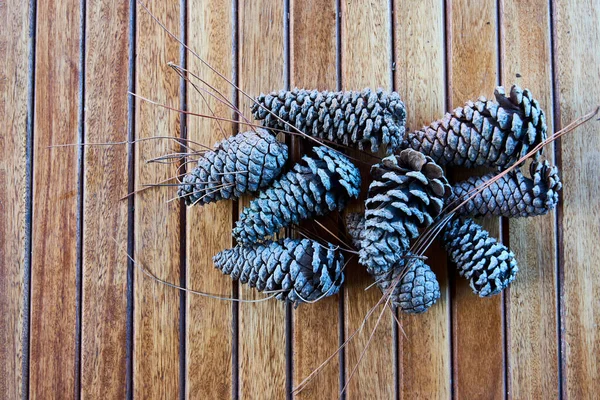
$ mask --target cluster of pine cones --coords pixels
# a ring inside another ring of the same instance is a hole
[[[252,109],[254,118],[263,122],[263,128],[238,134],[219,143],[202,157],[179,185],[178,194],[188,205],[209,203],[225,199],[236,199],[248,192],[256,197],[242,212],[232,232],[238,246],[222,251],[214,257],[214,265],[224,273],[280,300],[294,303],[313,302],[338,292],[344,280],[344,257],[339,246],[310,239],[273,239],[281,230],[336,210],[341,212],[348,202],[359,197],[362,174],[343,150],[350,148],[375,152],[383,146],[389,155],[371,167],[364,212],[346,215],[346,226],[361,264],[366,268],[390,303],[408,313],[423,313],[440,298],[440,287],[435,275],[421,254],[426,230],[438,232],[452,261],[477,295],[484,297],[498,294],[514,280],[518,269],[514,254],[469,217],[528,217],[546,214],[556,206],[561,185],[556,166],[540,159],[547,129],[544,113],[529,91],[513,86],[508,94],[499,86],[495,92],[495,101],[482,98],[458,108],[420,130],[406,133],[406,110],[397,93],[380,90],[334,92],[298,89],[270,93],[257,98]],[[322,143],[294,165],[288,167],[288,147],[274,136],[281,131],[300,133]],[[445,175],[443,166],[490,167],[498,171],[451,184]],[[530,155],[529,174],[523,174],[523,158]]]

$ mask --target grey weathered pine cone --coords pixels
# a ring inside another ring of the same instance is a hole
[[[525,177],[519,168],[508,173],[472,198],[457,210],[457,214],[477,217],[501,216],[508,217],[527,217],[543,215],[555,208],[559,199],[558,193],[562,187],[556,166],[552,165],[547,161],[530,163],[530,173],[533,179]],[[453,195],[448,199],[448,203],[452,209],[460,204],[471,196],[475,188],[479,187],[490,181],[495,175],[489,174],[482,177],[473,177],[453,185]]]
[[[337,294],[344,280],[343,270],[344,262],[343,256],[331,243],[326,246],[308,239],[296,240],[287,238],[279,241],[271,241],[246,247],[236,247],[222,251],[213,257],[215,267],[232,278],[257,289],[260,292],[277,292],[276,298],[297,305],[304,302],[313,302],[325,297]]]
[[[482,97],[474,103],[470,101],[463,107],[456,108],[453,112],[447,114],[441,119],[422,129],[408,134],[407,141],[410,147],[432,157],[439,165],[472,167],[481,166],[496,167],[502,170],[514,164],[534,147],[546,139],[547,128],[545,115],[538,102],[527,89],[523,90],[517,86],[513,86],[507,97],[503,87],[498,87],[495,92],[496,102]],[[542,153],[541,148],[535,157]]]
[[[420,258],[411,256],[411,253],[406,253],[405,257],[400,260],[391,270],[374,276],[378,286],[384,295],[389,294],[392,305],[409,314],[420,314],[428,310],[441,296],[439,284],[435,274],[427,264]]]
[[[279,176],[288,157],[288,147],[284,144],[277,141],[273,135],[264,129],[253,131],[244,132],[217,143],[214,150],[206,152],[198,161],[197,166],[184,177],[178,189],[178,196],[184,199],[187,205],[198,204],[202,205],[224,199],[236,199],[245,193],[256,192],[268,186]]]
[[[472,220],[455,218],[444,228],[443,240],[445,247],[449,254],[451,260],[457,267],[460,275],[468,279],[473,292],[481,297],[488,297],[498,294],[508,286],[515,278],[518,268],[514,255],[506,246],[489,236],[488,232]]]
[[[369,148],[374,153],[383,145],[390,154],[400,147],[405,135],[406,109],[398,94],[380,89],[376,91],[367,88],[362,91],[343,91],[336,92],[300,89],[288,91],[278,91],[258,96],[252,110],[254,118],[262,121],[265,127],[289,131],[293,130],[289,123],[307,135],[360,149]]]
[[[359,262],[367,267],[368,271],[373,274],[378,274],[389,270],[410,247],[410,241],[419,236],[419,229],[429,226],[443,209],[445,198],[450,195],[451,189],[442,169],[431,158],[411,149],[405,149],[397,155],[387,157],[372,167],[371,174],[373,178],[365,205],[365,232],[359,257]]]
[[[321,216],[333,210],[341,211],[349,199],[358,197],[360,190],[361,179],[359,170],[344,156],[340,153],[323,146],[313,147],[314,156],[310,157],[305,155],[299,163],[294,166],[292,170],[273,183],[271,187],[264,191],[244,209],[233,231],[233,235],[238,242],[244,244],[256,243],[273,235],[282,228],[316,216]]]
[[[364,237],[365,218],[363,213],[348,213],[345,218],[345,223],[346,229],[349,235],[353,245],[356,249],[360,250],[362,246],[362,241]]]
[[[389,294],[391,304],[405,312],[416,314],[424,312],[440,298],[440,291],[439,284],[435,275],[428,265],[424,263],[422,259],[415,257],[411,257],[411,253],[407,253],[403,258],[388,271],[373,276],[377,285],[383,294]],[[364,228],[365,222],[364,215],[360,213],[349,213],[346,217],[346,228],[356,248],[360,249],[361,243],[364,238]],[[400,279],[399,274],[404,274]]]

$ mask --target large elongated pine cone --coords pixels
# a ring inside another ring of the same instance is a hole
[[[406,313],[423,313],[440,298],[440,291],[439,284],[435,275],[429,266],[420,258],[412,257],[411,253],[407,253],[391,270],[373,276],[377,285],[384,295],[389,294],[391,303]],[[346,228],[355,246],[359,249],[365,233],[364,228],[365,222],[364,215],[360,213],[349,213],[346,217]]]
[[[377,152],[381,145],[386,146],[389,153],[393,152],[400,147],[405,138],[406,109],[398,94],[381,90],[374,91],[368,88],[361,91],[334,92],[300,89],[288,91],[281,91],[259,96],[252,108],[254,118],[262,121],[266,127],[291,131],[289,123],[307,135],[362,149],[369,146],[372,152]]]
[[[533,179],[525,177],[519,168],[508,173],[477,194],[457,210],[457,214],[479,217],[499,216],[512,217],[527,217],[543,215],[554,209],[559,200],[558,192],[562,187],[556,166],[550,165],[548,161],[534,162],[530,165],[530,173]],[[472,195],[474,189],[483,185],[494,177],[494,174],[489,174],[482,177],[472,177],[465,181],[453,185],[453,195],[448,199],[448,203],[457,206]]]
[[[233,235],[238,242],[244,244],[255,243],[275,234],[281,228],[296,224],[305,219],[323,215],[336,209],[340,211],[344,208],[349,199],[358,197],[360,190],[361,179],[359,170],[344,156],[338,152],[322,146],[313,148],[314,157],[304,156],[300,162],[289,172],[273,183],[272,187],[264,191],[244,209],[233,231]]]
[[[274,136],[264,129],[257,129],[256,132],[252,131],[241,133],[217,143],[214,150],[206,152],[198,161],[197,166],[183,178],[182,182],[178,189],[178,196],[184,199],[187,205],[198,204],[202,205],[224,199],[238,199],[243,193],[255,192],[270,185],[274,179],[278,177],[288,157],[288,147],[284,144],[277,141]]]
[[[451,189],[442,169],[431,158],[411,149],[405,149],[397,155],[384,158],[381,163],[373,166],[370,172],[373,178],[365,205],[365,233],[359,258],[360,263],[366,266],[370,273],[375,274],[388,271],[410,247],[410,240],[419,236],[419,229],[429,226],[443,209],[445,198],[450,195]]]
[[[463,107],[456,108],[452,113],[448,113],[440,120],[433,122],[430,126],[408,134],[407,139],[410,147],[430,156],[440,165],[472,167],[481,166],[497,167],[503,169],[513,164],[546,138],[547,127],[545,115],[537,100],[533,99],[529,90],[513,86],[507,98],[503,87],[498,87],[495,92],[496,102],[482,97],[474,103],[470,101]],[[535,156],[536,160],[542,150]]]
[[[443,241],[453,263],[457,266],[460,275],[468,279],[472,290],[481,297],[486,297],[498,294],[514,280],[519,269],[513,253],[507,247],[490,236],[487,231],[470,219],[463,219],[455,218],[444,228]]]
[[[246,247],[237,247],[219,252],[213,259],[215,267],[231,277],[260,291],[278,292],[276,298],[280,300],[290,302],[296,305],[303,302],[312,301],[338,293],[344,279],[343,271],[344,259],[342,254],[332,245],[325,246],[308,239],[296,240],[287,238],[280,241],[271,241]]]

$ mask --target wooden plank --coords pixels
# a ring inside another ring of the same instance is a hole
[[[180,391],[179,360],[179,331],[180,295],[178,291],[153,281],[136,269],[134,291],[134,397],[139,398],[175,398]],[[178,284],[180,280],[180,206],[178,201],[166,202],[176,196],[173,189],[146,190],[135,197],[135,259],[159,278]],[[174,41],[138,6],[137,33],[136,92],[162,103],[179,107],[179,77],[168,68],[167,62],[179,60],[179,45]],[[151,140],[136,143],[135,154],[135,180],[136,186],[162,181],[176,174],[175,167],[168,167],[162,164],[146,164],[145,159],[179,150],[179,144],[162,140]],[[180,136],[180,116],[151,104],[136,102],[136,139],[157,136]],[[179,35],[179,24],[180,8],[178,2],[152,2],[147,5],[152,13],[175,34]]]
[[[240,303],[239,308],[239,398],[286,398],[286,318],[285,305],[280,301],[270,300],[257,303]],[[241,0],[238,5],[239,9],[239,79],[240,87],[252,96],[265,92],[284,88],[284,3],[265,0]],[[244,299],[265,298],[254,290],[242,285],[239,296]],[[240,94],[240,108],[248,117],[251,102]],[[249,197],[239,201],[240,211],[249,203]]]
[[[111,398],[124,398],[126,389],[126,333],[127,298],[126,294],[127,276],[127,257],[124,251],[127,247],[127,203],[119,200],[127,190],[128,177],[127,146],[120,145],[106,147],[86,146],[84,156],[84,177],[83,277],[81,391],[84,398],[96,398],[104,396]],[[127,104],[128,74],[127,58],[129,49],[128,40],[129,8],[128,3],[117,0],[109,2],[93,1],[88,3],[86,21],[86,54],[84,135],[86,143],[120,142],[126,139],[128,126]]]
[[[473,294],[467,281],[454,272],[456,284],[452,301],[453,311],[454,393],[457,398],[504,398],[503,316],[503,296],[499,295],[492,298],[482,299]],[[467,100],[474,100],[481,95],[491,98],[498,80],[497,27],[496,19],[497,13],[496,2],[491,0],[475,2],[464,0],[452,0],[449,5],[448,29],[450,96],[452,107],[462,106]],[[495,237],[499,237],[499,224],[497,219],[489,219],[482,225]],[[469,169],[468,174],[474,173]]]
[[[186,398],[205,398],[220,399],[230,398],[232,390],[232,306],[230,302],[200,297],[190,294],[187,298],[186,334],[187,338]],[[212,258],[218,252],[232,246],[231,228],[232,224],[232,202],[224,201],[204,206],[196,205],[187,209],[187,286],[192,289],[232,297],[232,280],[213,267]],[[232,43],[231,36],[233,20],[231,4],[217,0],[188,0],[188,45],[198,53],[201,57],[226,76],[231,76],[232,66]],[[189,139],[209,146],[234,134],[232,125],[190,116],[187,123]],[[188,102],[190,110],[210,115],[211,110],[220,117],[231,118],[232,110],[204,93],[205,100],[192,86],[188,84]],[[188,53],[188,68],[209,82],[226,96],[231,97],[232,91],[231,86],[201,64],[198,60]],[[195,164],[188,164],[188,169],[194,168]]]
[[[342,35],[342,86],[344,90],[361,90],[366,87],[391,89],[391,63],[389,5],[387,1],[372,1],[369,7],[347,0],[342,2],[342,19],[341,23]],[[389,310],[385,310],[371,343],[347,388],[348,398],[369,398],[376,392],[380,398],[393,398],[395,390],[395,360],[392,330],[393,317]],[[364,268],[357,263],[356,258],[346,267],[347,275],[345,286],[345,332],[347,338],[360,327],[369,309],[375,306],[382,296],[380,291],[375,286],[365,292],[365,287],[371,285],[373,281]],[[381,311],[379,307],[371,316],[365,325],[362,333],[356,335],[346,349],[346,381],[357,364]],[[359,211],[364,208],[362,201],[348,207],[348,211]],[[369,168],[364,163],[361,167],[364,177],[369,176]],[[368,187],[365,179],[361,199],[365,198]],[[375,162],[372,157],[364,156],[364,160],[369,163]]]
[[[47,148],[52,144],[78,143],[78,114],[80,75],[80,1],[47,1],[38,3],[37,11],[35,99],[32,246],[31,321],[30,330],[30,398],[49,398],[58,393],[75,394],[76,318],[77,229],[78,201],[78,153],[76,147],[60,148]]]
[[[5,128],[0,145],[0,231],[0,338],[3,348],[0,352],[0,393],[9,398],[22,398],[23,325],[25,314],[24,306],[25,254],[26,175],[27,117],[29,75],[27,67],[29,60],[29,3],[20,1],[8,1],[0,6],[0,20],[3,27],[0,37],[0,47],[4,56],[0,60],[0,125]]]
[[[551,214],[543,217],[509,220],[510,247],[515,254],[520,266],[519,275],[507,293],[507,322],[508,326],[507,353],[508,373],[507,390],[511,398],[558,398],[558,356],[556,294],[556,233],[555,214]],[[525,1],[505,0],[503,4],[501,36],[502,83],[508,88],[514,83],[531,90],[545,109],[550,133],[552,130],[552,96],[550,19],[549,4],[546,0]],[[545,156],[553,162],[553,145],[545,148]]]
[[[437,119],[444,113],[446,108],[445,81],[444,5],[442,0],[394,1],[394,19],[396,71],[396,87],[408,108],[407,124],[409,129],[416,129]],[[431,266],[438,278],[442,295],[436,304],[423,315],[412,316],[400,313],[404,334],[399,333],[400,398],[451,398],[450,378],[451,366],[450,344],[449,293],[446,256],[444,250],[436,243],[429,250],[427,264]]]
[[[337,78],[336,61],[336,2],[332,0],[319,0],[297,1],[291,0],[290,28],[291,32],[291,87],[325,90],[335,90]],[[303,305],[293,312],[293,358],[294,384],[298,384],[334,352],[339,347],[339,304],[340,298],[336,295],[321,300],[317,303]],[[339,360],[336,356],[331,362],[305,390],[295,397],[301,399],[324,398],[337,398],[339,391]],[[308,151],[309,143],[301,141],[293,141],[295,161]],[[337,218],[327,226],[337,232]]]
[[[600,295],[600,278],[598,274],[598,245],[600,216],[595,210],[596,199],[600,196],[600,182],[593,178],[593,173],[600,165],[600,125],[596,120],[561,139],[563,191],[562,215],[559,222],[562,229],[561,266],[562,298],[561,309],[563,372],[562,394],[567,398],[589,398],[600,391],[600,335],[598,328],[600,317],[597,300]],[[562,127],[597,106],[600,98],[600,53],[598,49],[600,10],[600,1],[594,0],[575,5],[566,1],[555,1],[554,16],[556,63],[556,73],[560,111],[557,127]]]

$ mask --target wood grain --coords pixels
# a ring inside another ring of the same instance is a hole
[[[232,388],[232,307],[231,302],[187,295],[187,339],[186,398],[219,399],[231,398]],[[204,206],[187,207],[187,286],[192,289],[232,297],[232,283],[230,278],[213,267],[212,257],[221,250],[232,247],[231,229],[232,225],[232,202],[224,201]],[[188,45],[198,53],[201,57],[226,76],[231,76],[232,66],[232,44],[231,35],[233,22],[232,9],[229,3],[216,0],[193,0],[188,2]],[[187,123],[189,139],[211,147],[218,141],[235,133],[232,124],[189,116]],[[211,110],[220,117],[232,118],[232,110],[206,94],[200,94],[188,83],[188,107],[192,111],[210,115]],[[188,68],[206,80],[231,100],[232,89],[230,85],[215,74],[188,53]],[[193,82],[200,87],[206,88],[197,81]],[[196,166],[188,163],[188,170]]]
[[[84,154],[84,159],[83,284],[81,390],[83,398],[96,398],[104,396],[111,398],[124,398],[126,389],[126,334],[127,298],[126,294],[127,276],[127,203],[119,200],[127,191],[128,178],[127,147],[122,145],[110,146],[86,146]],[[84,134],[86,144],[126,141],[128,125],[127,104],[128,74],[127,70],[129,9],[127,2],[115,0],[110,2],[100,1],[88,1],[86,20],[86,54]]]
[[[51,144],[78,143],[78,99],[80,67],[80,16],[79,1],[61,1],[39,2],[37,10],[37,47],[36,56],[34,142],[32,257],[30,363],[30,398],[50,398],[59,393],[70,395],[75,393],[76,292],[78,191],[78,147],[48,148]]]
[[[507,389],[510,398],[558,398],[558,352],[556,308],[556,234],[555,213],[543,217],[509,220],[510,248],[514,252],[520,267],[519,275],[507,292],[507,322],[508,326],[507,349],[508,376]],[[550,132],[552,132],[552,97],[550,15],[548,2],[540,0],[526,2],[507,0],[503,1],[501,49],[502,82],[507,89],[514,84],[531,89],[546,112]],[[545,148],[545,156],[553,162],[553,145]]]
[[[286,316],[285,307],[282,302],[270,300],[265,302],[255,303],[240,303],[239,308],[239,360],[240,398],[266,398],[281,399],[286,397]],[[284,3],[279,1],[258,0],[240,0],[239,5],[239,77],[240,87],[252,96],[284,88]],[[265,298],[263,294],[258,294],[255,290],[242,285],[239,296],[244,299]],[[240,108],[249,118],[251,101],[240,95]],[[249,199],[245,198],[239,201],[240,209],[249,203]]]
[[[446,102],[445,83],[444,3],[440,0],[394,1],[395,18],[394,22],[396,70],[396,88],[408,108],[407,129],[418,129],[443,115]],[[399,356],[400,398],[451,398],[450,374],[451,370],[449,300],[446,253],[437,243],[429,249],[427,263],[437,275],[442,295],[439,301],[424,314],[411,316],[400,312],[403,333],[399,334]]]
[[[28,2],[8,1],[0,5],[0,23],[4,27],[0,33],[0,46],[3,56],[0,60],[0,126],[4,127],[0,148],[0,228],[0,342],[2,346],[0,353],[0,392],[7,398],[18,398],[22,397],[23,326],[25,315],[24,305],[25,257],[25,243],[26,239],[25,224],[26,202],[26,174],[27,116],[29,75],[26,66],[29,62],[28,37],[30,27]]]
[[[175,398],[180,390],[179,363],[179,333],[180,295],[178,291],[155,282],[136,269],[134,291],[134,394],[135,398]],[[162,188],[143,192],[135,196],[135,260],[158,277],[176,284],[180,282],[180,205],[178,201],[166,202],[176,196],[173,190]],[[138,6],[137,33],[136,92],[164,104],[179,107],[179,78],[167,65],[168,61],[179,61],[179,45],[174,41]],[[144,161],[153,157],[179,150],[179,145],[171,141],[159,140],[136,142],[135,155],[135,186],[159,182],[176,175],[175,167],[155,163],[149,164]],[[139,101],[136,104],[136,139],[157,136],[180,136],[179,114]],[[179,36],[179,2],[154,2],[147,5],[153,14],[175,34]]]
[[[336,61],[336,1],[326,0],[292,1],[291,6],[290,26],[291,46],[291,86],[310,89],[335,90],[337,82]],[[293,312],[293,358],[294,384],[298,384],[334,352],[339,347],[339,304],[340,298],[336,295],[321,300],[317,303],[303,305]],[[305,390],[295,397],[300,399],[336,398],[339,392],[339,360],[336,356],[331,362]],[[296,161],[311,148],[307,142],[299,140],[292,143]],[[337,219],[327,219],[328,228],[337,231]]]
[[[600,278],[598,274],[598,240],[600,236],[600,216],[594,207],[600,194],[600,181],[591,177],[600,166],[600,122],[594,120],[561,140],[563,192],[562,215],[559,221],[562,228],[561,265],[562,298],[561,309],[563,372],[562,395],[567,398],[593,398],[600,390],[600,335],[598,328],[600,317],[598,302],[600,295]],[[559,116],[558,127],[562,127],[600,104],[600,53],[598,49],[600,30],[597,22],[600,18],[600,1],[579,2],[576,7],[566,1],[556,1],[554,5],[555,15],[554,26],[555,30],[556,76],[558,86]]]
[[[344,90],[361,90],[366,87],[391,89],[391,62],[389,6],[388,1],[371,1],[368,7],[347,0],[342,2],[342,86]],[[395,359],[392,329],[393,318],[388,308],[383,316],[370,344],[347,389],[348,398],[369,398],[375,393],[382,398],[393,398],[395,391]],[[353,334],[361,325],[368,311],[377,304],[383,294],[375,287],[365,291],[366,287],[372,284],[373,280],[367,273],[364,267],[358,264],[355,259],[346,266],[347,276],[345,287],[345,334],[346,338]],[[382,305],[370,317],[361,333],[357,334],[346,348],[346,381],[356,366],[380,315]],[[349,212],[362,210],[364,205],[361,201],[347,207]],[[368,185],[364,178],[361,199],[365,198]],[[369,176],[369,167],[363,164],[361,170],[364,177]],[[375,161],[372,157],[364,156],[365,161],[371,163]]]
[[[455,397],[459,399],[484,398],[504,398],[503,298],[501,294],[492,298],[481,299],[472,293],[467,281],[454,272],[455,286],[452,300],[454,369],[453,380]],[[464,0],[451,0],[448,9],[450,13],[448,17],[449,26],[448,35],[450,56],[449,61],[450,96],[452,107],[462,106],[467,100],[474,100],[482,95],[491,97],[498,80],[498,64],[497,15],[496,2],[491,0],[475,2]],[[499,225],[497,219],[489,219],[483,225],[492,236],[499,237]],[[469,176],[474,171],[468,170]]]

